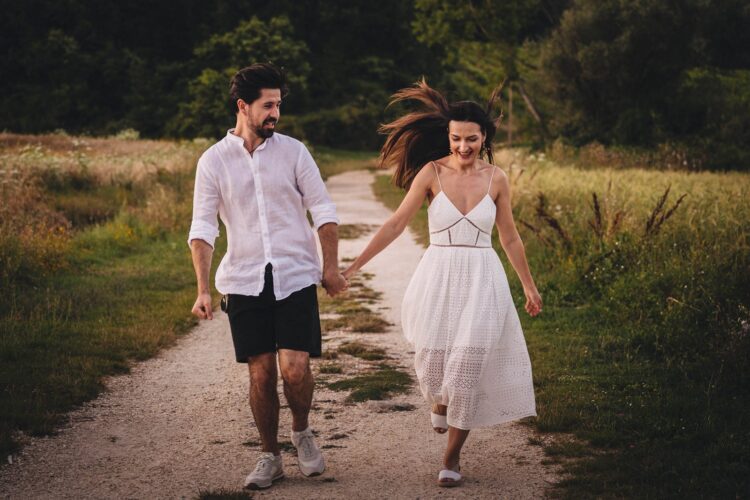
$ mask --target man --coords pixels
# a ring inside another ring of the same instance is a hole
[[[265,489],[284,476],[278,443],[279,398],[277,391],[277,356],[285,395],[292,413],[292,442],[297,447],[299,467],[306,477],[321,474],[326,466],[308,423],[314,385],[308,357],[321,355],[321,337],[316,288],[322,276],[313,232],[305,215],[308,209],[320,239],[323,256],[322,284],[332,297],[348,286],[338,269],[336,211],[310,153],[301,142],[274,132],[280,113],[281,100],[288,93],[284,74],[272,64],[254,64],[239,71],[230,82],[230,101],[236,116],[236,126],[221,140],[206,151],[199,160],[196,175],[193,218],[188,240],[198,283],[198,296],[191,312],[203,319],[213,319],[209,280],[209,272],[215,239],[218,235],[217,211],[226,227],[229,247],[216,273],[216,287],[224,296],[222,305],[228,314],[237,362],[248,363],[250,382],[250,406],[262,441],[262,454],[254,470],[245,479],[245,488]]]

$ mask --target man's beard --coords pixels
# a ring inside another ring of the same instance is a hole
[[[276,124],[278,120],[270,119],[265,121],[261,125],[256,127],[255,130],[257,136],[265,139],[270,138],[274,134],[275,128],[263,128],[267,124]]]

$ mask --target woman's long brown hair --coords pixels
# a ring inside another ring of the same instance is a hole
[[[380,166],[396,166],[393,178],[394,184],[404,189],[408,189],[417,173],[425,164],[445,156],[450,150],[447,127],[451,120],[476,122],[486,136],[483,149],[492,163],[492,141],[501,116],[494,120],[489,117],[500,88],[494,90],[485,110],[473,101],[462,101],[450,104],[442,94],[432,88],[422,79],[413,86],[402,89],[395,93],[388,106],[405,101],[416,101],[422,108],[406,114],[389,123],[381,125],[379,132],[387,135],[379,160]]]

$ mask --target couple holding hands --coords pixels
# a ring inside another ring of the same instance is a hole
[[[265,489],[284,476],[278,441],[279,398],[276,381],[280,370],[285,396],[292,414],[292,442],[297,450],[300,470],[306,477],[322,474],[326,464],[308,421],[314,385],[309,358],[321,356],[321,335],[316,286],[320,281],[331,297],[347,289],[349,278],[399,236],[427,198],[430,244],[414,272],[403,299],[402,329],[415,351],[415,369],[421,392],[432,407],[430,421],[436,432],[447,433],[447,444],[437,481],[440,486],[459,486],[463,480],[459,464],[461,450],[471,428],[490,426],[536,414],[530,360],[504,269],[491,243],[492,226],[498,227],[500,243],[523,285],[527,312],[533,317],[541,311],[541,299],[528,268],[524,248],[512,218],[509,184],[506,174],[492,163],[492,142],[498,122],[491,117],[493,97],[485,108],[470,100],[451,103],[423,81],[396,93],[393,100],[417,103],[419,108],[381,127],[387,137],[379,158],[382,165],[395,166],[394,183],[408,192],[397,210],[380,228],[359,257],[342,274],[338,268],[337,213],[311,155],[302,142],[275,132],[282,100],[288,90],[283,71],[270,64],[254,64],[239,71],[231,80],[229,98],[237,119],[235,127],[201,156],[196,172],[193,217],[188,240],[199,287],[193,313],[203,319],[213,319],[209,280],[214,241],[219,234],[217,213],[226,227],[228,247],[216,273],[215,286],[224,296],[222,307],[228,314],[237,362],[249,364],[250,404],[263,448],[256,466],[244,481],[247,489]],[[309,210],[320,240],[323,257],[322,277],[314,235],[306,215]]]

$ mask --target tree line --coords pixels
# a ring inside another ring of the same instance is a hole
[[[350,148],[375,148],[381,143],[376,128],[386,117],[384,109],[391,93],[425,75],[430,83],[456,99],[486,99],[494,87],[504,81],[503,112],[516,139],[537,146],[558,139],[577,146],[596,141],[605,145],[652,148],[666,144],[676,144],[705,159],[706,167],[750,169],[750,10],[745,0],[380,0],[335,0],[289,1],[229,0],[164,2],[97,0],[31,0],[24,2],[1,0],[0,37],[0,129],[29,134],[63,129],[71,133],[110,134],[132,127],[144,137],[218,137],[233,121],[226,97],[229,78],[237,69],[254,61],[272,61],[288,70],[292,90],[284,105],[285,130],[315,143]]]

